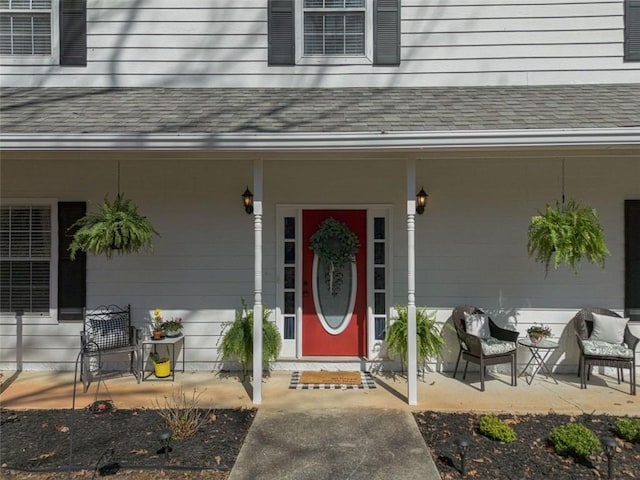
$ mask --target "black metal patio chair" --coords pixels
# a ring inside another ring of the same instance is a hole
[[[139,359],[139,352],[140,332],[131,323],[131,308],[129,304],[125,309],[114,304],[107,306],[100,306],[94,309],[84,311],[83,329],[81,333],[81,350],[80,354],[81,378],[83,385],[83,393],[86,393],[92,378],[90,363],[91,358],[98,358],[98,368],[102,369],[102,360],[105,355],[128,354],[130,361],[130,372],[136,377],[137,383],[141,381]]]

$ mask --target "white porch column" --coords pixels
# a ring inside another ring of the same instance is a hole
[[[263,313],[262,286],[262,226],[263,208],[262,204],[263,194],[263,164],[261,159],[254,161],[253,172],[254,182],[253,186],[254,196],[254,234],[255,240],[254,263],[254,300],[253,313],[254,317],[253,330],[253,403],[260,404],[262,400],[262,380],[263,376],[262,353],[263,348],[262,337],[262,317]]]
[[[408,303],[407,307],[408,315],[407,337],[408,345],[407,353],[408,361],[407,369],[408,379],[408,401],[409,405],[417,405],[417,340],[415,292],[415,209],[416,169],[415,160],[407,160],[407,223],[408,245]]]

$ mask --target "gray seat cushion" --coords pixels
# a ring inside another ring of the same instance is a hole
[[[515,342],[504,341],[491,337],[490,338],[481,340],[481,346],[483,354],[488,356],[491,355],[497,355],[507,353],[516,349],[516,346]]]
[[[598,340],[583,340],[582,343],[585,354],[591,356],[617,357],[633,359],[633,351],[625,345],[606,342]]]

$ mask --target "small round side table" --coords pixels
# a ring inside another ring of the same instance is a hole
[[[518,340],[518,344],[527,347],[531,353],[531,357],[519,376],[527,375],[527,371],[530,365],[533,367],[530,377],[526,378],[527,384],[531,384],[536,374],[542,370],[547,376],[552,378],[556,384],[558,384],[557,380],[553,377],[552,373],[546,365],[545,361],[551,353],[559,347],[559,343],[550,339],[546,338],[537,343],[532,342],[530,338],[526,337]]]

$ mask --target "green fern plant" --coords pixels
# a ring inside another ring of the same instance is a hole
[[[249,367],[253,361],[253,309],[249,308],[244,299],[242,299],[242,309],[236,311],[235,320],[230,324],[229,328],[223,336],[221,345],[222,359],[226,361],[234,359],[238,360],[242,364],[243,370],[243,376],[246,377]],[[269,362],[276,359],[281,349],[281,340],[279,332],[275,324],[268,319],[272,311],[263,306],[263,327],[262,331],[263,339],[263,364],[267,369],[269,366]]]
[[[131,201],[118,194],[112,204],[106,197],[96,213],[89,213],[73,224],[70,230],[78,229],[74,233],[69,249],[71,259],[74,260],[78,251],[88,252],[98,255],[104,254],[109,260],[114,253],[125,254],[136,252],[144,248],[152,251],[152,237],[158,234],[146,217],[139,215],[136,205],[131,205]]]
[[[605,242],[603,229],[600,225],[595,209],[581,206],[573,200],[569,200],[566,206],[561,206],[557,201],[555,207],[547,205],[544,213],[532,217],[528,232],[528,240],[527,249],[530,257],[534,257],[536,261],[544,264],[546,274],[552,262],[555,270],[563,263],[577,274],[580,262],[583,258],[604,268],[606,256],[610,254]]]
[[[428,313],[424,307],[416,307],[417,358],[418,362],[421,363],[428,358],[437,356],[441,351],[445,344],[445,340],[436,324],[436,312]],[[406,363],[408,358],[407,346],[408,330],[408,311],[406,306],[402,305],[395,305],[396,315],[389,328],[386,337],[386,343],[388,352],[397,354],[401,357],[402,361]]]

